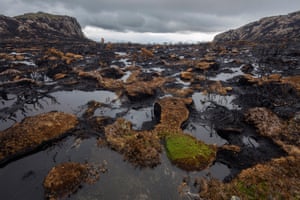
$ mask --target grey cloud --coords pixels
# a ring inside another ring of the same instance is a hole
[[[50,0],[0,0],[1,6],[0,13],[12,16],[22,14],[25,12],[32,12],[41,11],[75,16],[83,27],[89,25],[100,27],[106,29],[121,31],[150,32],[180,32],[187,31],[214,32],[223,31],[231,28],[235,28],[249,22],[265,16],[283,14],[295,11],[300,8],[300,0],[240,0],[183,0],[108,0],[91,0],[87,1],[77,0]]]

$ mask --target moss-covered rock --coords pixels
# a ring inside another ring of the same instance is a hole
[[[214,146],[206,144],[189,135],[181,133],[181,134],[170,135],[166,137],[166,146],[167,154],[170,160],[179,167],[186,170],[201,170],[205,168],[215,159],[216,153],[216,149]]]
[[[74,128],[77,125],[78,121],[76,116],[72,114],[68,114],[60,112],[52,112],[25,118],[22,122],[16,124],[0,133],[0,163],[2,164],[18,156],[23,155],[30,152],[34,150],[44,143],[45,143],[63,136],[67,132]]]

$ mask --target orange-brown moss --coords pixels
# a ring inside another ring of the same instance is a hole
[[[160,116],[160,123],[155,127],[155,131],[162,137],[169,134],[180,132],[182,132],[181,127],[182,123],[186,121],[188,119],[189,115],[189,111],[186,106],[187,105],[192,103],[192,99],[190,98],[182,98],[166,97],[156,102],[155,106],[155,110],[156,114]]]
[[[46,199],[59,199],[67,196],[76,191],[80,186],[86,179],[88,175],[87,166],[83,164],[69,162],[71,163],[64,163],[54,167],[50,170],[44,181],[43,185],[45,190],[45,195]]]
[[[53,200],[60,199],[64,198],[78,190],[80,186],[84,183],[88,183],[90,184],[94,183],[98,180],[100,176],[100,172],[103,171],[102,167],[86,164],[77,163],[71,162],[63,163],[56,166],[51,169],[48,174],[44,180],[43,184],[45,192],[45,198]]]
[[[139,99],[145,97],[153,96],[155,93],[156,89],[161,87],[167,80],[168,79],[160,77],[156,77],[149,81],[136,81],[130,84],[127,84],[123,87],[125,87],[126,94],[127,94],[129,98],[134,99]]]
[[[185,98],[189,96],[194,93],[194,90],[191,88],[178,89],[174,88],[163,88],[164,93],[169,93],[177,97],[184,98]]]
[[[145,48],[141,48],[141,55],[144,57],[153,57],[154,56],[153,52]]]
[[[64,53],[54,48],[50,48],[49,50],[48,48],[47,55],[46,54],[45,59],[52,60],[56,60],[60,59],[66,62],[66,64],[70,64],[75,60],[82,60],[84,56],[68,52],[66,53]]]
[[[105,134],[107,142],[113,149],[123,154],[125,159],[129,161],[135,165],[143,167],[151,167],[155,166],[160,163],[160,150],[161,152],[160,140],[156,133],[151,131],[136,131],[132,129],[132,124],[128,121],[122,118],[118,118],[115,123],[112,124],[105,127]]]
[[[208,90],[210,91],[208,92],[217,93],[222,95],[226,95],[229,91],[232,91],[232,88],[230,87],[224,87],[220,81],[215,81],[217,82],[214,82],[210,84]]]
[[[52,112],[48,113],[42,114],[36,116],[30,117],[25,118],[21,123],[17,123],[8,129],[0,132],[0,147],[1,145],[0,154],[0,160],[6,160],[18,155],[26,153],[36,148],[43,143],[60,137],[75,127],[78,123],[77,118],[75,115],[58,112]]]
[[[285,121],[281,119],[274,113],[266,108],[251,108],[245,113],[245,117],[246,121],[253,124],[257,128],[259,133],[264,136],[271,138],[273,141],[279,145],[286,151],[291,155],[300,155],[300,151],[299,147],[300,143],[299,141],[300,131],[300,127],[299,123],[293,117],[289,120]]]
[[[251,168],[244,170],[234,179],[229,183],[222,183],[216,180],[212,180],[202,183],[201,188],[200,195],[202,198],[216,200],[229,200],[233,195],[245,200],[256,199],[260,199],[264,200],[271,199],[300,199],[300,163],[299,156],[294,157],[290,156],[285,158],[273,159],[273,160],[263,164],[259,164]]]
[[[208,61],[201,61],[196,64],[196,68],[198,68],[202,70],[207,70],[211,68],[215,63],[216,62]]]
[[[255,83],[259,85],[262,85],[267,83],[274,82],[285,84],[289,84],[294,87],[297,91],[300,91],[300,77],[299,75],[293,76],[283,77],[279,74],[271,74],[267,76],[264,76],[260,78],[253,77],[253,76],[249,74],[245,74],[244,77],[249,83]]]

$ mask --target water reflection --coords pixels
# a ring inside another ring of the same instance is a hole
[[[239,109],[239,106],[235,104],[232,102],[236,97],[233,95],[224,95],[212,94],[208,94],[206,95],[201,92],[197,92],[192,95],[192,97],[196,110],[201,112],[204,111],[210,106],[216,105],[223,106],[231,110],[234,109]]]
[[[142,169],[136,168],[129,163],[123,161],[122,155],[105,147],[99,148],[96,144],[96,138],[91,138],[83,140],[78,148],[73,148],[74,142],[76,142],[76,138],[71,136],[48,149],[15,161],[4,168],[0,168],[0,185],[2,192],[1,197],[4,199],[30,199],[43,199],[43,190],[42,186],[44,178],[52,167],[60,163],[69,161],[78,162],[100,163],[105,160],[107,163],[108,172],[101,175],[100,179],[95,185],[84,185],[84,187],[70,197],[73,199],[79,200],[98,199],[164,199],[176,200],[182,199],[178,191],[178,187],[184,179],[190,180],[189,186],[191,192],[197,193],[197,188],[192,185],[196,178],[205,177],[209,174],[216,178],[222,179],[228,175],[230,171],[227,166],[220,163],[216,163],[206,170],[201,171],[187,172],[180,169],[170,163],[164,151],[161,156],[162,163],[153,169],[151,168]]]
[[[227,143],[227,141],[219,136],[213,128],[213,127],[206,124],[205,123],[203,124],[191,122],[190,121],[184,130],[185,132],[190,134],[202,141],[203,141],[208,144],[215,144],[219,146],[221,146]]]
[[[58,111],[70,113],[80,116],[83,114],[85,107],[84,107],[89,101],[93,100],[110,105],[116,107],[120,107],[121,103],[116,94],[112,92],[108,91],[81,91],[77,90],[71,91],[61,91],[49,93],[44,91],[32,90],[27,90],[18,95],[13,95],[7,94],[1,101],[3,107],[0,110],[0,120],[1,126],[0,130],[3,130],[9,127],[16,122],[19,122],[27,116],[31,116],[47,112],[54,111]]]

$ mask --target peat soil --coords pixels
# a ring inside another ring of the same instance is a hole
[[[98,183],[91,186],[84,186],[71,196],[74,199],[187,199],[196,198],[198,191],[197,184],[192,184],[200,177],[213,177],[228,183],[243,170],[289,154],[270,138],[259,134],[253,125],[246,122],[244,115],[248,109],[256,107],[266,107],[283,120],[300,117],[299,85],[300,67],[300,44],[294,43],[270,44],[241,42],[222,44],[207,43],[191,45],[154,45],[124,44],[102,44],[84,41],[1,41],[0,56],[0,131],[4,131],[27,117],[52,111],[59,111],[74,114],[79,118],[79,124],[68,136],[42,146],[29,152],[25,152],[21,157],[12,157],[0,162],[0,175],[1,199],[43,199],[42,182],[51,168],[59,163],[68,161],[106,163],[108,172],[102,175]],[[181,127],[183,131],[208,144],[215,144],[218,148],[215,162],[205,170],[188,172],[178,168],[169,161],[163,148],[161,155],[161,164],[151,168],[141,168],[127,161],[119,153],[98,141],[105,141],[104,127],[121,117],[131,122],[134,130],[152,130],[160,120],[153,110],[156,101],[167,96],[193,99],[193,103],[188,106],[189,117]],[[95,126],[92,116],[105,118],[100,126]],[[99,102],[101,106],[91,107],[92,101]],[[183,183],[187,186],[184,190],[180,187]],[[300,137],[298,132],[295,137]]]

